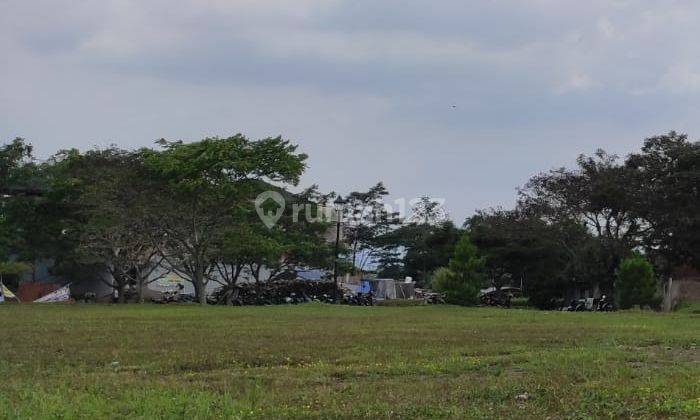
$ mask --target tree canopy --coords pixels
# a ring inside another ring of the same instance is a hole
[[[33,268],[36,261],[50,259],[52,274],[63,274],[76,281],[103,273],[122,301],[132,291],[141,299],[144,286],[171,271],[192,284],[199,303],[206,303],[207,285],[213,283],[232,291],[243,274],[259,283],[294,277],[301,267],[330,268],[334,263],[333,242],[328,233],[337,220],[324,219],[338,193],[321,193],[315,186],[293,193],[306,167],[307,156],[289,141],[279,136],[253,140],[238,134],[226,138],[212,137],[193,142],[159,140],[155,147],[128,151],[114,146],[82,152],[74,149],[62,150],[42,162],[34,158],[32,146],[20,137],[0,147],[0,265]],[[450,300],[468,303],[481,286],[523,286],[523,291],[537,307],[555,307],[574,289],[591,288],[611,295],[625,283],[622,271],[640,256],[653,265],[652,281],[659,282],[680,266],[700,267],[700,143],[690,141],[686,135],[673,132],[646,139],[640,150],[621,159],[600,149],[591,156],[579,155],[574,168],[560,168],[534,175],[519,191],[515,208],[479,210],[458,228],[438,200],[425,196],[416,201],[409,217],[402,219],[384,203],[390,192],[382,182],[345,195],[341,218],[340,271],[397,278],[412,277],[422,286],[432,285],[457,293]],[[281,198],[282,203],[255,201],[263,191]],[[260,213],[279,210],[273,223],[262,223]],[[25,270],[7,270],[9,276],[17,276]]]

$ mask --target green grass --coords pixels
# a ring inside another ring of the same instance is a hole
[[[353,307],[318,305],[237,308],[181,306],[32,305],[0,305],[0,417],[9,418],[349,418],[495,417],[508,418],[700,418],[700,316],[692,313],[569,313],[434,306],[400,307]],[[529,393],[527,401],[516,401],[517,394]]]
[[[677,312],[680,313],[696,314],[700,314],[700,302],[681,302],[681,303],[676,309]]]

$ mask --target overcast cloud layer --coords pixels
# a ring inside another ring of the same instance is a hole
[[[674,129],[698,138],[700,97],[700,1],[482,1],[334,0],[126,1],[0,0],[0,137],[4,142],[20,135],[33,143],[43,158],[61,148],[103,146],[114,143],[124,147],[150,146],[156,138],[196,140],[206,136],[225,136],[239,132],[255,138],[281,134],[299,144],[310,157],[303,185],[318,183],[322,189],[344,193],[384,181],[394,197],[443,196],[454,219],[459,222],[476,208],[513,205],[515,188],[536,172],[572,163],[578,153],[591,153],[598,147],[623,155],[640,147],[643,138]]]

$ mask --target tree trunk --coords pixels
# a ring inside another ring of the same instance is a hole
[[[122,304],[126,303],[126,295],[125,290],[126,292],[126,286],[125,282],[121,281],[123,282],[118,282],[118,303]]]
[[[254,269],[254,273],[256,288],[256,301],[258,304],[262,304],[261,294],[260,273],[262,263],[258,263],[255,270]]]
[[[206,293],[204,279],[204,275],[200,267],[198,267],[193,274],[194,274],[193,279],[193,284],[195,291],[196,298],[200,304],[205,305],[207,304],[206,297]]]
[[[351,274],[354,276],[356,273],[356,258],[358,243],[356,240],[353,245],[353,254],[352,261]]]
[[[138,281],[138,301],[140,304],[144,303],[143,289],[144,283],[144,279],[139,276]]]
[[[234,302],[234,297],[237,297],[238,293],[236,286],[239,277],[242,269],[242,265],[231,264],[231,279],[228,283],[229,290],[226,294],[225,299],[225,304],[228,306],[232,306]]]

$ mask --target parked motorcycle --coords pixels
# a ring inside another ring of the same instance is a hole
[[[154,303],[164,304],[171,303],[195,303],[196,299],[194,295],[181,292],[185,288],[179,285],[181,287],[171,290],[166,290],[162,292],[160,298],[153,298],[152,301]]]
[[[600,300],[598,300],[596,307],[596,311],[610,312],[615,310],[613,303],[605,296],[607,295],[603,295]]]
[[[373,306],[374,302],[373,295],[370,291],[370,293],[348,293],[344,295],[343,299],[343,303],[348,305],[359,306]]]
[[[600,299],[588,298],[584,298],[576,300],[571,300],[570,304],[562,309],[562,311],[581,312],[589,311],[594,312],[610,312],[615,310],[613,303],[608,299],[606,295],[603,295]]]

